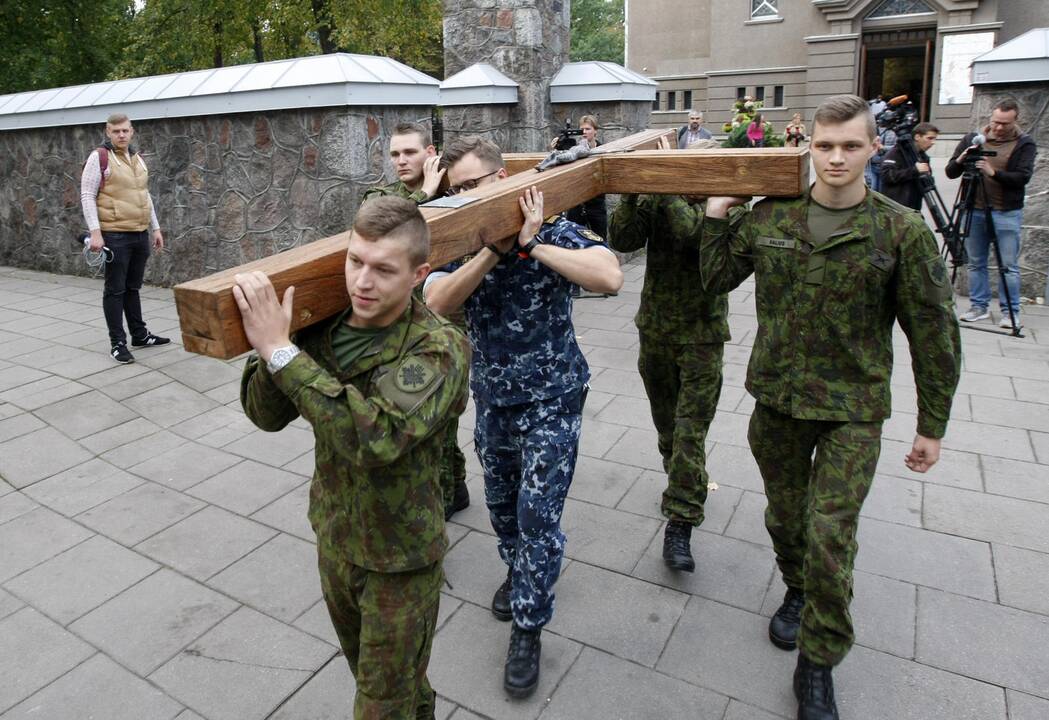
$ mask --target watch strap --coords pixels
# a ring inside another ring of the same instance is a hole
[[[294,344],[276,349],[271,355],[270,359],[267,363],[267,368],[271,374],[277,373],[287,365],[300,353],[300,349]]]
[[[541,241],[538,235],[535,235],[525,246],[521,247],[517,254],[524,259],[529,257],[531,253],[537,245],[541,244]]]

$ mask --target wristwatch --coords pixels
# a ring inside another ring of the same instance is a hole
[[[271,374],[277,373],[287,365],[300,353],[300,349],[293,344],[276,349],[272,354],[267,364],[267,368]]]
[[[527,259],[536,246],[543,243],[542,242],[539,235],[537,234],[524,246],[519,249],[518,254],[520,258]]]

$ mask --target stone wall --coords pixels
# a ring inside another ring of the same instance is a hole
[[[448,77],[477,62],[489,63],[519,84],[519,103],[510,109],[509,140],[499,144],[506,152],[536,152],[544,148],[552,129],[549,100],[549,84],[553,77],[568,60],[570,15],[569,0],[460,0],[443,0],[444,20],[443,24],[445,71]],[[462,119],[462,126],[485,125],[483,115],[487,109],[482,106],[469,106],[459,110],[463,116],[480,115],[480,120]]]
[[[507,152],[513,144],[511,118],[513,106],[508,104],[492,105],[449,106],[442,109],[443,141],[445,146],[462,136],[479,135],[495,143]]]
[[[1025,83],[1007,86],[976,86],[970,128],[982,128],[988,122],[993,105],[1001,100],[1009,98],[1016,100],[1020,107],[1019,126],[1034,138],[1038,147],[1034,176],[1027,186],[1023,220],[1020,263],[1021,267],[1022,295],[1031,298],[1048,295],[1046,273],[1049,268],[1049,82]],[[965,273],[960,271],[960,291],[967,292],[967,282],[963,277]],[[992,269],[992,287],[997,295],[997,271]]]
[[[272,254],[348,229],[365,188],[396,178],[387,159],[388,138],[396,124],[407,121],[429,122],[429,107],[400,106],[396,107],[338,107],[136,122],[136,142],[150,171],[150,189],[168,248],[147,265],[147,284],[171,285]],[[80,205],[80,176],[85,158],[104,138],[102,126],[78,126],[0,132],[0,264],[71,274],[89,273],[73,240],[86,229]]]
[[[598,138],[603,144],[648,129],[651,112],[651,101],[617,101],[612,102],[562,103],[552,105],[556,130],[563,129],[567,119],[571,119],[573,127],[578,127],[580,118],[585,115],[594,115],[599,123]]]

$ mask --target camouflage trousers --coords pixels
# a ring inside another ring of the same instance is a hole
[[[748,439],[764,481],[768,504],[765,519],[785,585],[805,592],[798,642],[799,651],[814,663],[832,666],[842,661],[854,642],[854,630],[849,608],[853,594],[853,565],[858,546],[856,536],[860,510],[872,483],[880,452],[881,422],[837,422],[795,419],[758,402],[751,417]]]
[[[354,705],[354,720],[433,720],[436,697],[426,675],[438,615],[439,593],[443,577],[441,561],[419,570],[397,573],[380,573],[339,561],[335,552],[320,551],[319,564],[323,595],[342,648],[356,681],[357,689]]]
[[[512,570],[511,608],[516,624],[525,629],[541,628],[551,620],[554,607],[554,585],[560,573],[566,539],[560,528],[562,511],[575,468],[586,389],[558,397],[525,405],[498,407],[478,399],[475,445],[485,478],[485,495],[492,525],[498,537],[498,550],[502,559]]]
[[[670,343],[659,336],[641,333],[638,366],[648,396],[653,420],[658,436],[658,446],[668,478],[668,485],[662,496],[661,512],[668,520],[683,521],[697,527],[704,520],[704,506],[707,494],[708,475],[705,466],[705,441],[708,429],[714,417],[722,386],[723,343],[695,344]]]
[[[447,423],[441,460],[440,477],[444,506],[447,510],[452,504],[456,487],[466,481],[465,457],[458,443],[458,416]]]

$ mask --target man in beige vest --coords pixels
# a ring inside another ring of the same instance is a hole
[[[81,195],[84,215],[90,234],[90,250],[97,252],[105,246],[111,251],[111,260],[105,264],[105,282],[103,296],[103,309],[108,328],[112,356],[119,363],[125,364],[135,361],[128,349],[122,318],[126,315],[133,347],[148,347],[167,344],[171,340],[149,333],[143,320],[139,295],[151,246],[149,234],[152,230],[152,248],[162,251],[164,243],[148,188],[148,171],[141,157],[130,145],[134,130],[127,115],[118,113],[108,117],[105,130],[108,140],[88,157],[82,174]]]

